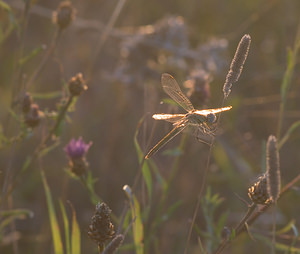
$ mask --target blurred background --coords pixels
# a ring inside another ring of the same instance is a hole
[[[61,130],[59,145],[43,158],[43,164],[54,199],[70,200],[74,206],[82,234],[82,253],[97,253],[96,246],[86,234],[95,206],[89,201],[88,194],[81,185],[66,174],[68,160],[62,148],[73,138],[82,137],[85,142],[93,142],[87,155],[89,169],[97,180],[94,190],[117,216],[121,215],[126,197],[122,189],[125,184],[132,186],[140,167],[133,139],[139,122],[143,118],[137,138],[144,154],[171,129],[171,124],[164,122],[156,122],[150,117],[155,113],[178,113],[184,110],[169,103],[160,83],[161,74],[166,72],[173,75],[185,93],[189,95],[196,108],[215,108],[223,106],[223,85],[238,43],[244,34],[249,34],[252,39],[249,54],[239,81],[233,86],[232,91],[224,106],[233,105],[233,109],[223,114],[211,158],[206,183],[213,194],[218,193],[223,201],[214,214],[216,220],[226,212],[226,226],[233,228],[248,209],[239,197],[248,201],[247,192],[252,183],[265,169],[265,143],[269,135],[277,135],[281,85],[287,65],[288,50],[293,47],[299,30],[300,2],[296,0],[281,0],[226,1],[210,0],[163,1],[126,0],[112,28],[107,29],[119,0],[84,1],[73,0],[72,5],[78,11],[75,20],[63,32],[53,54],[39,76],[27,90],[31,93],[42,111],[55,111],[60,100],[58,96],[40,96],[53,93],[61,94],[67,81],[81,71],[89,89],[81,95]],[[149,247],[149,253],[183,253],[210,147],[197,139],[197,133],[192,130],[178,136],[152,158],[164,179],[169,179],[173,167],[177,167],[163,211],[180,200],[180,205],[168,219],[161,222]],[[36,163],[22,177],[12,196],[13,207],[30,209],[35,217],[17,221],[16,228],[20,235],[19,243],[20,253],[52,253],[50,228],[44,191]],[[38,0],[31,3],[23,46],[24,55],[42,46],[43,50],[24,65],[23,74],[29,76],[38,68],[44,53],[49,46],[57,28],[52,22],[52,12],[59,6],[60,1]],[[0,60],[0,116],[4,134],[10,136],[15,135],[12,130],[4,128],[12,97],[11,85],[14,80],[15,66],[20,50],[20,26],[5,37],[3,32],[12,22],[10,14],[2,8],[0,12],[1,31]],[[4,182],[4,173],[10,162],[14,174],[20,170],[27,156],[32,153],[39,142],[44,129],[39,126],[33,131],[31,136],[16,144],[13,156],[11,147],[2,147],[0,156],[1,186]],[[299,173],[299,162],[300,130],[294,132],[280,151],[280,160],[283,186]],[[300,79],[298,60],[287,97],[281,136],[300,118]],[[296,190],[280,200],[276,209],[278,214],[278,229],[293,219],[299,225],[299,194]],[[144,225],[145,231],[150,230],[162,189],[153,172],[153,192],[151,201],[145,195],[145,186],[141,179],[136,192],[142,207],[150,206],[149,219]],[[262,240],[252,241],[248,234],[244,234],[223,253],[269,253],[269,246]],[[189,253],[199,253],[196,232],[207,232],[207,221],[200,207],[196,222],[198,230],[193,232]],[[250,227],[251,231],[268,237],[272,221],[268,212]],[[24,1],[3,1],[10,6],[17,20],[22,17]],[[2,244],[0,253],[15,253],[11,244]],[[175,148],[184,141],[184,148],[180,153]],[[133,242],[129,233],[126,243]],[[124,252],[133,253],[132,249]]]

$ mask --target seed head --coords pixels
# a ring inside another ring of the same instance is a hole
[[[64,1],[60,3],[56,11],[53,12],[53,17],[52,15],[53,21],[53,23],[58,25],[60,29],[65,29],[74,19],[76,14],[76,10],[73,7],[70,1]]]
[[[42,117],[42,113],[39,109],[39,106],[36,104],[31,104],[28,112],[25,116],[25,122],[28,127],[33,128],[39,125],[40,122]]]
[[[246,34],[247,35],[244,35],[240,41],[230,66],[230,69],[226,77],[225,83],[223,87],[223,89],[224,97],[227,98],[231,91],[232,84],[238,81],[238,80],[243,69],[243,66],[246,60],[249,51],[251,40],[251,39],[250,35]]]
[[[111,222],[110,218],[111,210],[105,203],[98,203],[96,206],[96,210],[94,216],[92,217],[91,224],[90,223],[88,234],[91,239],[97,243],[100,250],[102,252],[104,248],[104,243],[108,240],[113,238],[115,234],[114,230],[114,226]]]
[[[267,204],[271,201],[268,194],[267,187],[267,177],[265,173],[264,175],[258,178],[257,182],[254,183],[248,190],[248,195],[252,202],[256,204]]]
[[[280,191],[281,178],[280,174],[280,170],[279,155],[277,147],[277,140],[275,136],[271,135],[268,139],[267,143],[266,152],[266,156],[267,178],[267,187],[268,193],[273,202],[276,202],[279,197]]]
[[[87,90],[87,86],[84,81],[81,73],[78,73],[78,74],[70,79],[68,83],[69,90],[71,94],[71,95],[75,96],[79,96],[83,91]]]

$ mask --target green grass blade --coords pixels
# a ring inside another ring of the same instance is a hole
[[[60,200],[59,199],[59,203],[63,219],[64,226],[65,238],[66,253],[68,254],[72,254],[71,253],[70,241],[69,222],[65,208],[62,201]]]
[[[63,254],[63,247],[61,235],[59,228],[58,222],[56,217],[55,210],[53,202],[51,193],[46,179],[45,175],[43,171],[41,171],[41,176],[45,192],[46,196],[47,205],[48,207],[49,217],[51,228],[53,241],[54,249],[54,253],[57,254]]]
[[[77,220],[76,216],[76,212],[72,204],[70,203],[69,203],[71,207],[72,211],[72,227],[71,244],[72,254],[80,254],[81,244],[81,239],[80,241],[81,236],[80,229]]]
[[[138,201],[132,192],[131,188],[127,185],[126,184],[123,188],[130,202],[130,207],[133,221],[133,234],[136,251],[137,254],[143,254],[144,252],[143,240],[144,236],[143,227],[140,210],[140,206]]]

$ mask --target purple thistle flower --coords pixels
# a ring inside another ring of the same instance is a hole
[[[82,137],[79,137],[77,141],[73,138],[72,139],[64,148],[64,150],[68,157],[72,160],[74,160],[82,158],[85,156],[89,149],[92,144],[92,142],[89,142],[87,145],[82,139]]]

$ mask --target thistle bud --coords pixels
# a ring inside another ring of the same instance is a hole
[[[76,10],[73,7],[70,1],[64,1],[60,3],[56,11],[53,12],[53,17],[52,15],[53,21],[53,23],[58,25],[60,29],[65,29],[74,19],[76,14]]]
[[[78,73],[78,74],[70,79],[68,83],[69,90],[71,94],[71,95],[75,96],[79,96],[83,91],[87,90],[87,87],[81,73]]]

